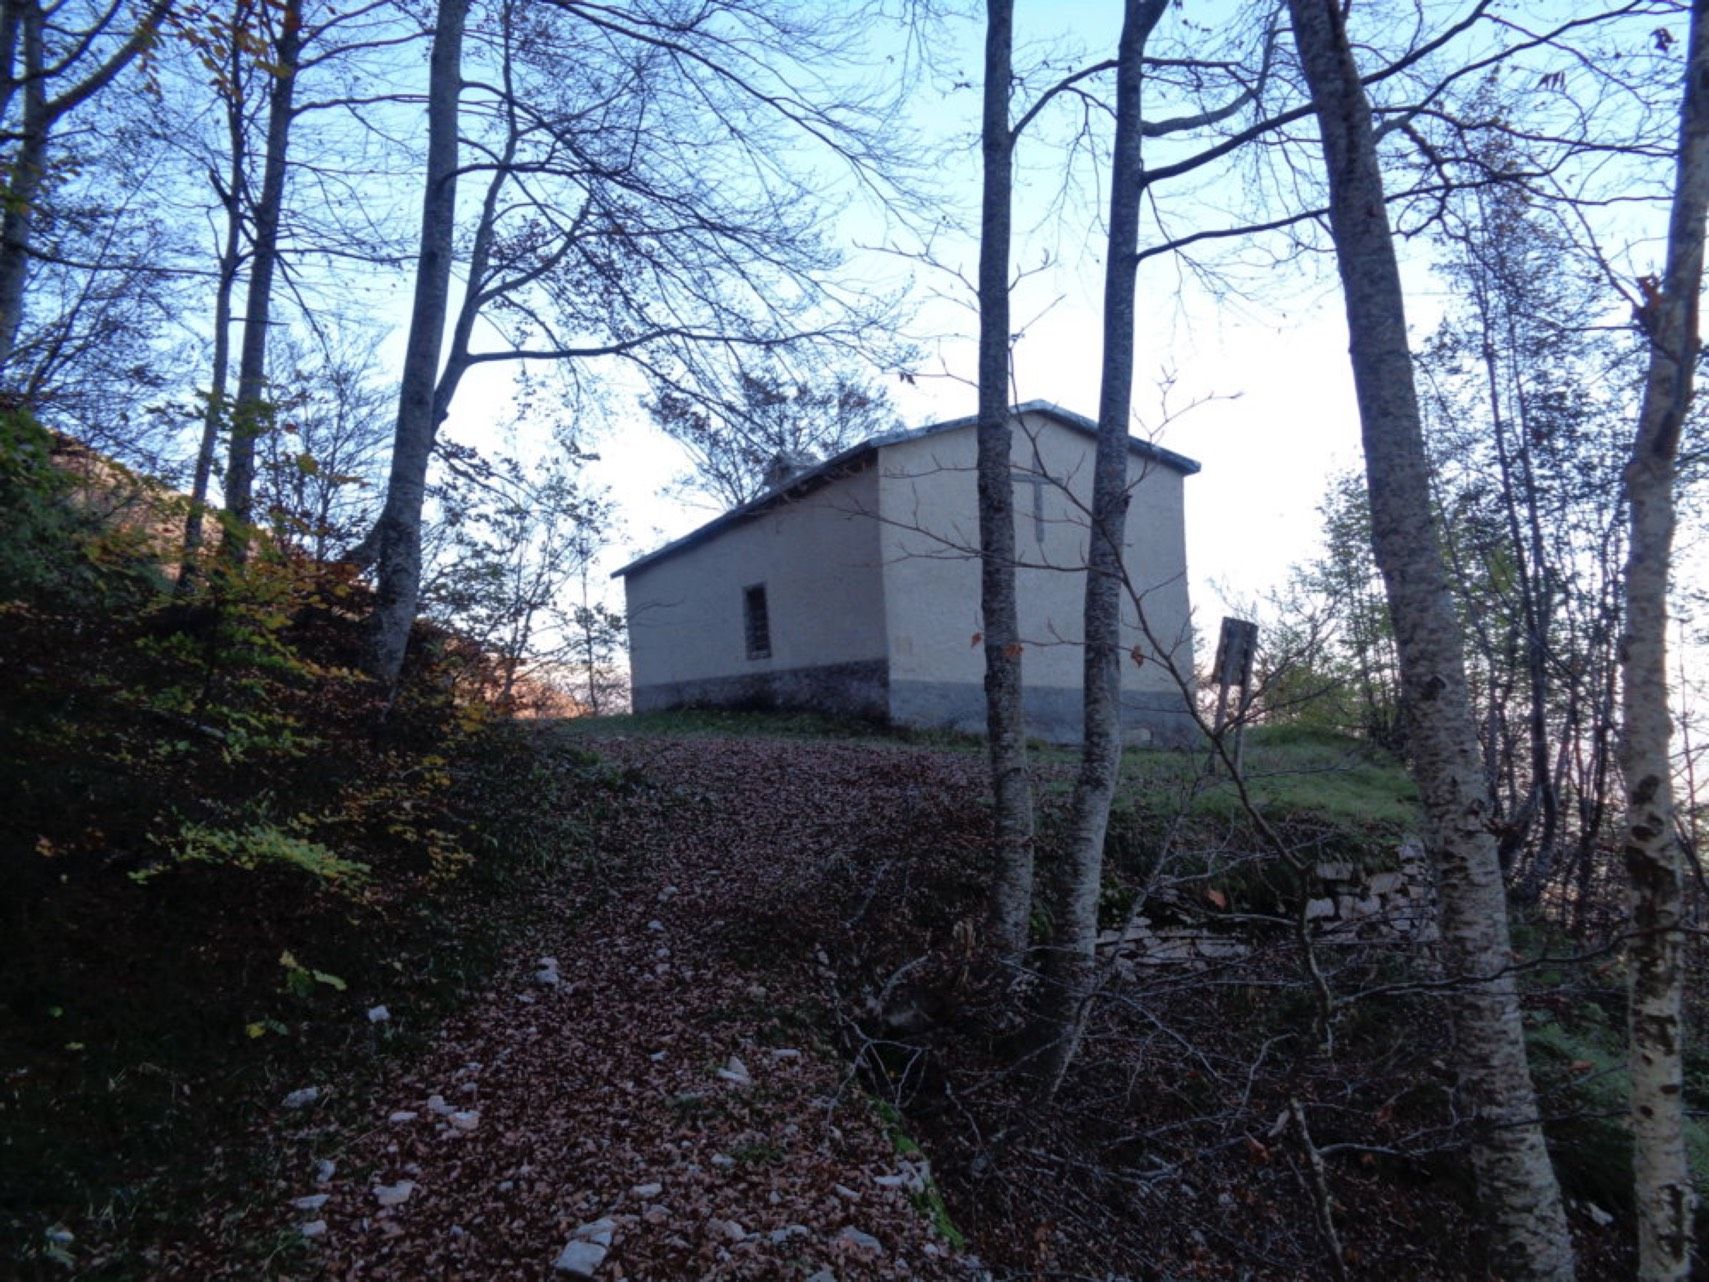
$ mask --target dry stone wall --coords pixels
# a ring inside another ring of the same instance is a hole
[[[1435,888],[1421,841],[1410,837],[1401,844],[1395,869],[1371,871],[1347,861],[1322,861],[1314,868],[1319,886],[1304,908],[1313,937],[1321,943],[1398,942],[1430,943],[1437,939]],[[1131,971],[1143,966],[1204,965],[1240,959],[1251,950],[1252,922],[1235,914],[1213,914],[1191,923],[1159,924],[1146,915],[1137,916],[1125,930],[1102,931],[1097,944],[1106,957],[1113,955],[1120,970]]]

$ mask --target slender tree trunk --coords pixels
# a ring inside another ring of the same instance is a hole
[[[1692,7],[1676,181],[1662,281],[1647,281],[1640,321],[1648,337],[1650,360],[1633,448],[1624,476],[1631,517],[1626,577],[1626,625],[1620,648],[1624,716],[1619,754],[1627,792],[1623,856],[1630,880],[1633,935],[1629,948],[1631,1108],[1639,1237],[1639,1277],[1647,1282],[1686,1278],[1690,1271],[1694,1191],[1684,1140],[1681,913],[1684,870],[1673,804],[1670,706],[1666,664],[1667,597],[1675,520],[1673,488],[1683,422],[1692,397],[1694,370],[1700,348],[1698,319],[1703,270],[1705,218],[1709,205],[1709,0],[1695,0]]]
[[[1530,544],[1530,573],[1524,580],[1527,635],[1527,667],[1532,690],[1528,709],[1532,775],[1540,824],[1524,893],[1528,901],[1535,901],[1552,875],[1559,837],[1560,792],[1551,761],[1546,712],[1551,691],[1552,625],[1555,602],[1555,580],[1547,560],[1537,484],[1532,455],[1535,432],[1529,398],[1515,362],[1507,370],[1517,416],[1516,441],[1526,529]],[[1503,305],[1510,350],[1518,352],[1518,331],[1511,297]]]
[[[9,3],[0,22],[0,48],[8,57],[0,72],[0,102],[7,102],[21,86],[24,98],[16,150],[6,175],[3,197],[6,212],[0,220],[0,368],[11,362],[23,316],[36,208],[46,171],[50,135],[55,124],[107,87],[151,43],[171,7],[172,0],[154,0],[127,39],[86,75],[57,95],[49,96],[49,76],[66,68],[48,68],[44,59],[43,30],[47,17],[39,0],[22,0],[16,9]],[[19,45],[23,55],[22,74],[16,73],[10,56]]]
[[[1144,51],[1148,37],[1165,10],[1167,0],[1127,0],[1118,56],[1108,241],[1103,306],[1102,359],[1083,621],[1083,727],[1080,765],[1072,799],[1068,843],[1049,888],[1052,938],[1045,955],[1035,1031],[1040,1047],[1037,1075],[1046,1096],[1054,1092],[1076,1051],[1091,993],[1104,842],[1121,760],[1121,647],[1122,559],[1128,501],[1127,476],[1133,375],[1138,222],[1143,191],[1141,95]]]
[[[1448,997],[1461,1091],[1477,1124],[1472,1160],[1490,1233],[1493,1270],[1505,1279],[1570,1279],[1574,1264],[1564,1212],[1537,1115],[1510,956],[1506,903],[1495,843],[1486,826],[1489,802],[1479,772],[1477,737],[1465,675],[1463,643],[1448,585],[1434,517],[1400,280],[1366,99],[1336,0],[1288,0],[1296,42],[1320,127],[1328,176],[1330,225],[1344,292],[1370,492],[1374,552],[1385,579],[1399,657],[1415,777],[1424,803],[1426,838],[1439,880],[1443,960],[1462,985]]]
[[[266,149],[260,197],[254,211],[255,232],[251,255],[236,397],[232,417],[225,492],[226,509],[232,518],[221,553],[234,563],[247,556],[252,510],[256,440],[270,416],[267,394],[267,353],[270,334],[272,290],[279,256],[278,239],[288,173],[290,132],[294,119],[294,95],[301,44],[302,0],[287,0],[280,16],[280,35],[274,43],[275,68],[269,97]]]
[[[992,898],[992,927],[1001,959],[1012,966],[1021,963],[1029,943],[1035,831],[1032,790],[1024,733],[1022,650],[1018,623],[1009,372],[1010,344],[1009,264],[1010,260],[1013,136],[1009,115],[1012,70],[1013,0],[988,0],[982,124],[983,182],[979,292],[978,420],[977,431],[982,610],[988,745],[994,806],[995,874]]]
[[[208,496],[221,427],[226,419],[226,393],[230,361],[232,303],[242,252],[242,189],[247,165],[240,79],[242,53],[239,40],[231,39],[230,98],[227,103],[228,143],[230,151],[227,185],[219,194],[227,214],[215,293],[213,349],[209,396],[193,475],[177,588],[180,593],[188,591],[198,575],[198,558],[204,539],[204,525]],[[234,6],[233,33],[243,24],[247,5],[241,0]]]
[[[422,559],[421,524],[427,473],[438,423],[436,386],[446,318],[454,243],[461,55],[468,0],[439,0],[431,58],[428,103],[429,138],[415,294],[402,376],[392,458],[385,503],[374,533],[378,560],[376,605],[372,621],[370,662],[372,674],[390,686],[401,671],[419,597]]]
[[[0,367],[11,361],[22,320],[36,205],[43,179],[50,125],[43,67],[43,17],[38,3],[27,3],[18,17],[22,55],[23,107],[16,153],[7,175],[4,196],[4,216],[0,220]]]

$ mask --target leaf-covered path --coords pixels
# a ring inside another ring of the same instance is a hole
[[[887,867],[886,852],[930,841],[970,853],[978,843],[978,760],[903,748],[764,740],[633,740],[605,741],[599,750],[655,783],[647,797],[621,808],[606,838],[631,864],[604,897],[512,947],[489,990],[449,1023],[431,1053],[394,1073],[371,1103],[369,1128],[354,1136],[319,1133],[323,1161],[282,1194],[276,1223],[310,1232],[290,1271],[350,1278],[550,1278],[565,1246],[600,1278],[968,1278],[970,1267],[936,1228],[916,1169],[824,1035],[828,970],[817,938],[815,891],[831,875],[855,886]],[[278,1126],[314,1131],[313,1109],[280,1113]]]

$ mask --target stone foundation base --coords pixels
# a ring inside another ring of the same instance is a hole
[[[921,728],[949,728],[982,735],[987,727],[984,687],[968,683],[891,682],[888,712],[893,723]],[[1200,733],[1178,692],[1122,692],[1122,736],[1125,745],[1194,749],[1202,743]],[[1034,687],[1024,688],[1023,705],[1028,736],[1059,745],[1078,743],[1082,733],[1082,692],[1076,687]]]
[[[760,710],[791,709],[866,718],[919,729],[948,729],[981,736],[987,727],[984,688],[973,683],[890,681],[884,660],[754,672],[730,677],[636,686],[631,696],[636,713],[697,706]],[[1199,731],[1177,692],[1124,692],[1122,699],[1123,738],[1126,745],[1196,749],[1201,743]],[[1028,735],[1057,745],[1078,743],[1081,732],[1081,691],[1067,687],[1029,687],[1023,694]]]
[[[792,709],[883,720],[889,715],[887,664],[881,660],[754,672],[737,676],[633,687],[632,706],[636,713],[688,707],[718,707],[758,710]]]

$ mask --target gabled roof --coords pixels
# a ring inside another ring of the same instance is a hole
[[[704,542],[748,518],[813,492],[867,461],[881,449],[974,426],[978,416],[969,416],[913,429],[901,430],[867,439],[798,474],[783,485],[770,490],[614,571],[610,577],[621,577]],[[1097,422],[1043,400],[1034,400],[1013,406],[1010,415],[1038,414],[1085,435],[1096,436]],[[1164,465],[1187,476],[1201,471],[1199,462],[1138,438],[1129,437],[1130,451],[1153,463]]]

